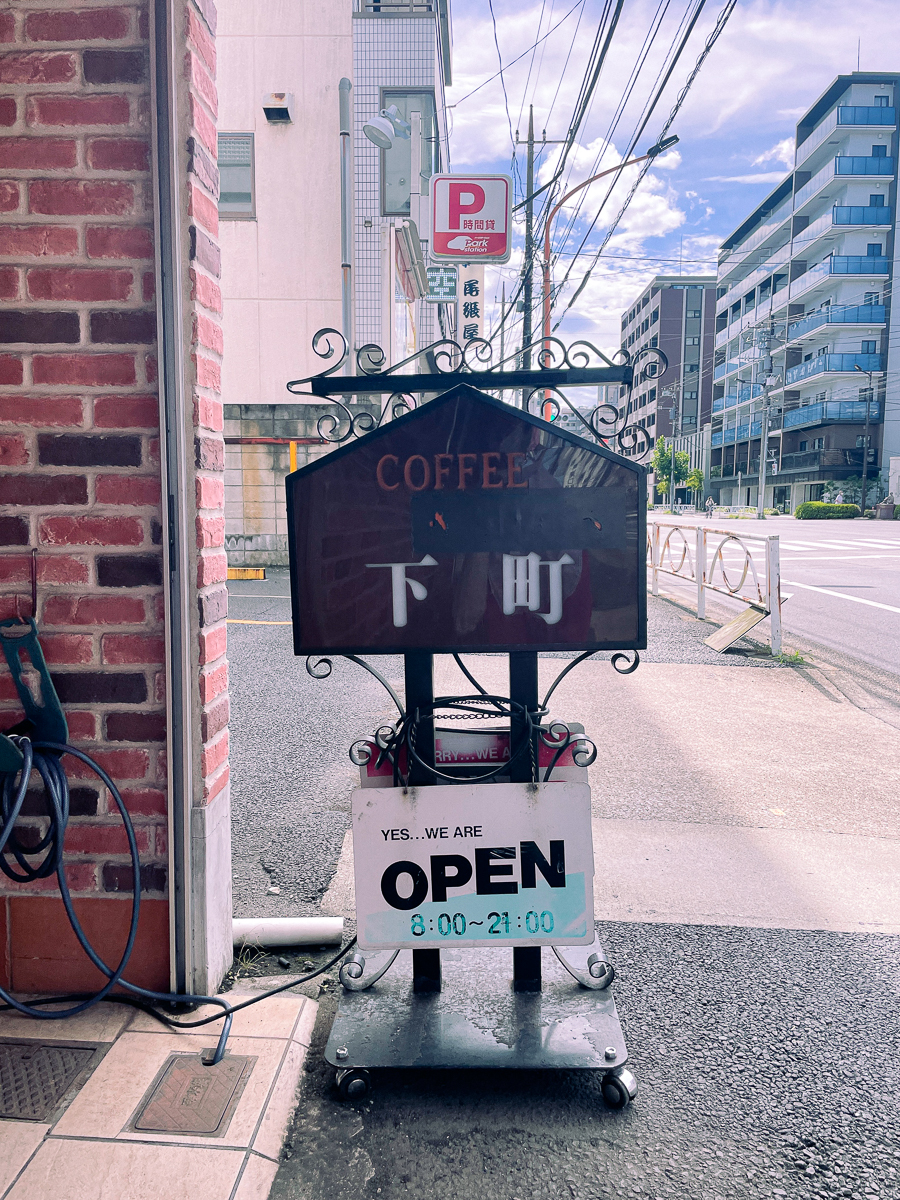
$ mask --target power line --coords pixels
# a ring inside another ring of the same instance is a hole
[[[453,104],[443,106],[447,109],[454,109],[467,100],[482,88],[502,74],[504,70],[508,70],[548,38],[559,28],[576,9],[583,8],[586,0],[577,0],[577,3],[572,6],[560,20],[532,45],[509,63],[480,84],[465,96]]]
[[[705,4],[705,0],[696,0],[696,6],[692,16],[688,20],[689,8],[685,10],[672,42],[657,75],[653,94],[643,110],[640,126],[633,134],[627,145],[622,160],[626,160],[633,153],[640,135],[661,97],[666,83],[680,58],[698,18]],[[615,176],[611,182],[597,212],[582,239],[579,249],[579,253],[583,250],[589,237],[592,232],[603,209],[610,198],[619,180],[619,176]],[[614,224],[614,228],[644,177],[650,165],[648,160]],[[568,280],[574,262],[566,271],[564,278],[556,290],[557,296]],[[668,60],[670,64],[664,79],[660,84],[660,78]],[[574,216],[566,231],[566,239],[574,224]],[[579,200],[575,215],[580,211],[583,200]],[[607,241],[612,234],[607,234]],[[605,243],[601,243],[601,251]],[[635,83],[637,78],[636,73],[634,77]]]
[[[727,0],[726,5],[720,13],[713,31],[709,36],[699,57],[692,71],[678,96],[657,140],[660,141],[667,134],[691,87],[708,56],[725,27],[736,5],[737,0]],[[586,286],[593,270],[603,250],[608,243],[638,187],[646,174],[652,160],[646,161],[595,255],[592,263],[579,286],[555,325],[554,330],[558,328],[566,313],[573,305]],[[693,27],[693,22],[685,36],[684,42]],[[667,73],[666,82],[671,75],[671,70]],[[653,106],[659,98],[659,91]],[[647,125],[644,121],[641,130]]]

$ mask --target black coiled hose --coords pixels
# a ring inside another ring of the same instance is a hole
[[[0,870],[13,881],[25,883],[56,875],[61,898],[73,931],[89,959],[108,980],[97,993],[62,996],[24,1003],[0,988],[1,1009],[11,1009],[40,1020],[61,1020],[77,1014],[106,999],[140,1008],[168,1026],[176,1028],[198,1028],[224,1018],[216,1050],[206,1065],[216,1065],[223,1057],[235,1012],[324,973],[355,945],[355,937],[320,969],[233,1006],[220,996],[162,993],[139,987],[123,977],[133,951],[139,919],[141,898],[139,854],[132,821],[114,781],[90,756],[70,745],[51,742],[32,742],[26,737],[9,735],[24,757],[18,775],[3,774],[0,792]],[[134,877],[131,919],[126,944],[117,966],[113,969],[99,957],[86,936],[75,911],[67,885],[63,861],[64,839],[69,817],[69,787],[62,763],[63,755],[70,755],[89,767],[109,791],[122,819],[128,842]],[[49,827],[37,844],[26,845],[14,830],[35,768],[42,780]],[[159,1004],[213,1004],[223,1012],[193,1021],[175,1021],[152,1005]],[[72,1002],[69,1008],[45,1011],[42,1006]],[[125,989],[128,994],[112,993],[115,987]]]

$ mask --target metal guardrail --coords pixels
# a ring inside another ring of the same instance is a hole
[[[765,610],[770,619],[770,643],[773,656],[781,653],[782,641],[779,535],[744,534],[702,525],[683,525],[676,522],[647,520],[647,562],[651,575],[651,594],[659,596],[659,574],[667,574],[695,585],[698,618],[705,618],[706,594],[711,591]]]

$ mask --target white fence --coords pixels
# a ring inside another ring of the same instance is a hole
[[[647,561],[651,576],[651,592],[655,596],[659,595],[659,573],[670,575],[693,585],[696,591],[697,616],[704,619],[708,590],[765,610],[770,619],[770,642],[773,655],[781,654],[782,643],[779,535],[744,534],[702,525],[689,525],[650,519],[647,528]]]

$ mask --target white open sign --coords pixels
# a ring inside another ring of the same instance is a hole
[[[473,945],[573,945],[593,942],[593,860],[589,785],[563,782],[544,784],[480,784],[402,788],[365,788],[353,792],[352,811],[358,942],[362,949],[403,948]]]

